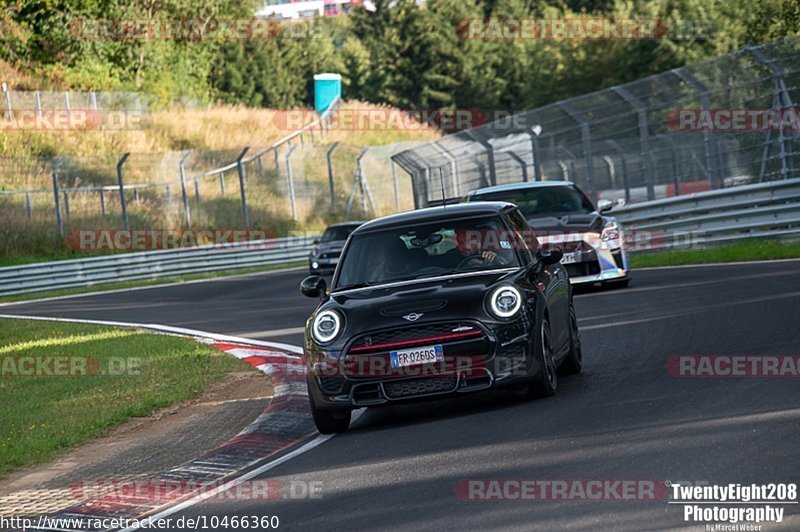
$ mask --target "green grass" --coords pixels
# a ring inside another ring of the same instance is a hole
[[[800,258],[800,243],[786,243],[769,240],[754,240],[728,245],[699,250],[683,250],[633,255],[630,260],[631,268],[636,268],[733,262]]]
[[[93,286],[16,295],[12,296],[0,297],[0,303],[5,303],[23,301],[42,298],[91,293],[129,288],[153,286],[188,281],[218,278],[264,272],[295,267],[305,266],[307,262],[303,261],[288,264],[267,266],[223,271],[204,274],[194,274],[158,279],[113,283]]]
[[[211,347],[184,338],[90,325],[7,319],[0,321],[0,402],[3,414],[0,418],[0,478],[15,469],[48,461],[68,450],[105,434],[112,428],[134,417],[146,416],[161,408],[190,399],[229,372],[246,370],[249,365]],[[86,375],[69,375],[15,376],[17,356],[37,356],[82,357],[70,359],[84,366]]]

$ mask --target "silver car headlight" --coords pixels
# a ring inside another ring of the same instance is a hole
[[[341,331],[342,327],[342,319],[339,313],[333,310],[325,310],[317,314],[312,323],[311,332],[314,340],[321,344],[326,344],[334,341]]]
[[[522,296],[518,289],[511,285],[504,285],[491,292],[489,299],[489,307],[492,313],[499,318],[506,319],[512,317],[518,313],[522,306]]]
[[[620,237],[620,228],[617,222],[609,222],[604,228],[602,232],[601,239],[604,242],[606,242],[614,240],[618,240]]]

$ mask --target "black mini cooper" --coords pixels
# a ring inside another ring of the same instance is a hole
[[[307,322],[305,345],[310,405],[316,426],[322,434],[347,430],[353,409],[455,395],[504,386],[515,386],[533,397],[551,396],[556,390],[558,373],[578,373],[581,369],[581,346],[568,275],[561,264],[562,250],[542,247],[516,206],[505,202],[476,202],[413,211],[373,220],[357,228],[347,241],[329,291],[323,278],[311,275],[301,283],[302,294],[322,300]]]

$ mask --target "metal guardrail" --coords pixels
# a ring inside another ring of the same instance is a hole
[[[0,268],[0,297],[129,281],[157,279],[193,274],[249,268],[270,265],[290,264],[306,258],[313,244],[313,236],[242,242],[187,248],[141,252],[6,267]]]
[[[697,247],[707,244],[720,244],[755,238],[782,238],[800,236],[800,178],[749,185],[742,185],[726,189],[704,192],[630,205],[612,211],[626,228],[639,233],[637,237],[649,232],[656,245],[644,247],[651,250],[670,249],[690,246]]]

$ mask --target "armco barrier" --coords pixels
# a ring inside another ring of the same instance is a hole
[[[652,231],[658,234],[658,240],[664,244],[654,249],[672,248],[688,245],[718,244],[754,238],[780,238],[800,236],[800,177],[786,180],[739,186],[629,205],[612,211],[628,230]]]
[[[141,252],[6,267],[0,268],[0,296],[6,296],[96,285],[117,282],[165,278],[183,275],[275,265],[288,264],[304,260],[312,247],[314,236],[242,242],[187,248]]]

